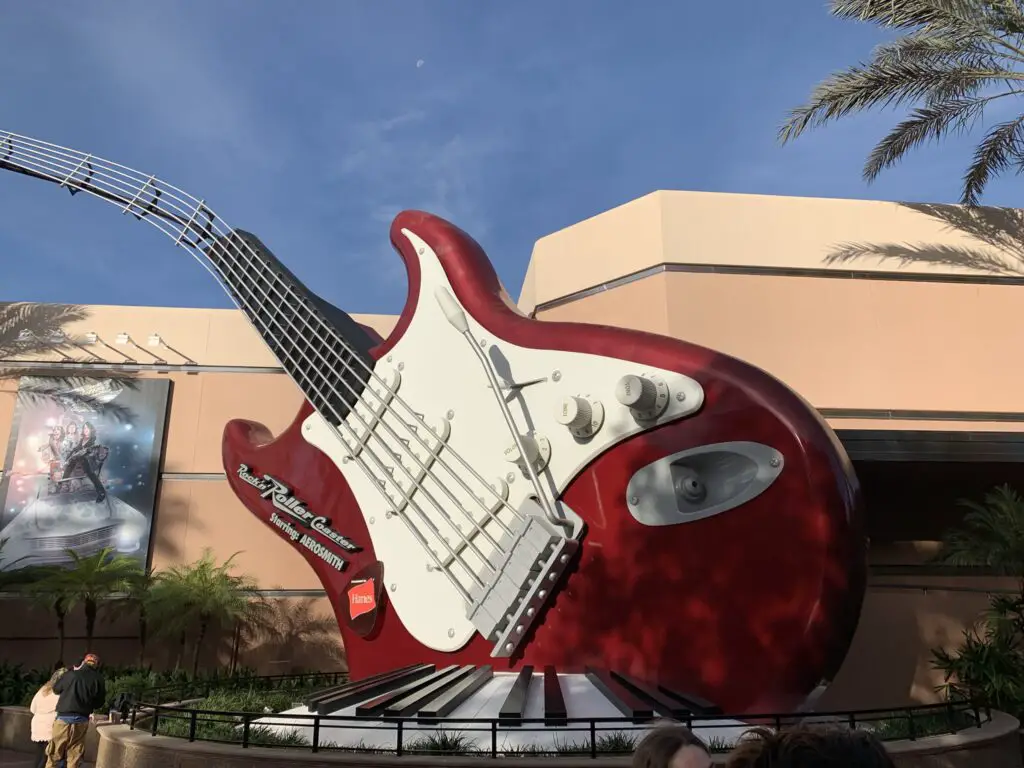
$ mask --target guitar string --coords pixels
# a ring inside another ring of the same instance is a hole
[[[111,169],[115,174],[129,179],[137,190],[123,210],[124,214],[130,212],[138,218],[145,218],[148,214],[167,215],[158,205],[154,209],[152,200],[144,207],[140,203],[147,188],[152,188],[156,194],[155,202],[159,203],[170,197],[191,208],[191,212],[178,206],[168,205],[167,207],[176,209],[180,214],[170,214],[171,219],[185,230],[180,233],[163,231],[170,236],[177,234],[176,244],[180,244],[183,234],[190,231],[201,237],[204,233],[194,225],[200,210],[208,215],[208,229],[217,228],[217,234],[223,237],[234,230],[208,208],[204,203],[152,176],[145,178],[138,172],[124,166],[117,166],[137,176],[137,179],[112,167]],[[89,188],[88,178],[85,183],[73,178],[75,174],[88,164],[90,172],[89,178],[94,178],[97,174],[95,165],[104,165],[109,167],[118,165],[102,159],[84,155],[74,150],[67,150],[57,146],[31,139],[26,141],[58,148],[67,157],[79,161],[62,182],[62,186],[73,179],[81,190],[95,194],[95,190]],[[495,497],[500,506],[507,508],[516,517],[522,520],[523,514],[513,506],[489,483],[456,451],[449,446],[449,450],[453,457],[479,481],[486,491]],[[359,363],[391,395],[393,400],[402,406],[428,433],[438,437],[421,416],[414,410],[360,357],[356,356]],[[486,506],[459,474],[453,471],[446,461],[437,456],[437,461],[449,474],[481,507],[487,516],[500,525],[510,535],[511,531],[492,509]],[[347,343],[332,331],[307,303],[304,297],[294,293],[287,285],[286,290],[303,308],[310,312],[322,329],[319,335],[327,334],[344,347],[351,356],[352,352]],[[209,257],[204,254],[196,260],[227,290],[224,279],[212,270],[205,259]],[[398,419],[422,447],[430,450],[425,440],[402,419]],[[113,179],[114,183],[110,185],[116,190],[119,186],[123,188],[124,184],[107,173],[99,172],[99,176]],[[394,410],[381,394],[371,389],[372,394],[389,410]],[[164,194],[168,189],[176,190],[192,200],[191,204],[173,193]],[[127,196],[124,192],[119,191],[114,193],[118,198],[117,203],[123,203]],[[349,363],[339,357],[339,361],[350,373],[355,373]],[[13,134],[6,134],[8,144],[15,138],[25,141],[26,137],[17,137]],[[319,332],[309,324],[308,319],[303,319],[304,324],[315,334]],[[451,497],[446,486],[439,483],[440,487]],[[475,519],[466,512],[468,519],[476,525]],[[221,230],[218,223],[227,228],[227,233]],[[140,211],[141,216],[133,210],[133,204]],[[452,497],[452,501],[461,507],[461,503]],[[42,149],[48,155],[53,154],[50,150]],[[356,397],[360,397],[359,392],[354,392]],[[258,258],[254,253],[251,258]],[[126,192],[132,191],[131,186]],[[98,195],[103,200],[103,195]],[[339,394],[335,389],[334,394]]]
[[[420,516],[424,518],[424,522],[428,524],[434,532],[439,538],[441,537],[440,530],[439,532],[429,519],[412,499],[411,499],[405,494],[402,488],[396,484],[395,484],[398,489],[400,494],[404,496],[406,501]],[[449,552],[452,556],[454,562],[458,562],[465,569],[469,572],[471,576],[477,580],[480,584],[480,580],[475,575],[472,570],[468,565],[463,558],[459,557],[459,555],[446,546],[445,548],[449,550]],[[423,489],[420,490],[424,490],[424,495],[427,496],[429,501],[432,501],[433,505],[437,508],[452,526],[458,531],[458,527],[451,518],[441,506],[433,499],[429,493]],[[385,446],[393,456],[395,453],[369,426],[366,421],[362,419],[361,415],[357,414],[356,415],[365,428],[366,427],[371,434],[371,436],[375,437]],[[375,461],[384,473],[385,475],[385,481],[387,481],[387,476],[389,473],[381,464],[377,456],[373,453],[372,449],[364,445],[364,447]],[[72,173],[64,183],[73,182],[77,184],[80,189],[83,189],[85,191],[91,191],[88,186],[84,185],[77,179],[73,179],[74,170]],[[473,548],[481,559],[484,565],[490,567],[490,563],[488,562],[487,558],[483,556],[482,552],[477,548],[474,545]],[[234,243],[229,240],[228,243],[232,250],[240,253],[244,256],[244,252],[241,252]],[[283,351],[292,363],[296,362],[291,354],[289,354],[282,344],[281,347],[282,353]],[[347,382],[344,382],[347,388],[349,388],[359,401],[360,398],[359,393],[352,388]],[[402,468],[404,472],[408,475],[410,480],[414,483],[416,483],[416,481],[404,466]],[[318,390],[314,382],[311,381],[307,376],[303,376],[308,383],[312,385],[314,390]],[[377,479],[372,477],[372,473],[368,473],[371,480],[374,484],[379,486]],[[253,312],[252,308],[247,304],[246,308],[253,314],[259,319],[258,313]],[[286,319],[286,322],[291,326],[293,330],[299,330],[295,326],[291,321]],[[132,203],[128,203],[130,204],[125,208],[125,212],[130,212]],[[250,302],[256,295],[250,290],[250,294],[249,298]],[[307,357],[307,356],[303,354],[303,356],[309,364],[314,362]],[[470,516],[470,520],[474,523],[474,527],[475,527],[479,530],[479,526]],[[449,490],[441,483],[437,483],[445,491]],[[390,430],[393,437],[399,439],[392,429]],[[392,504],[394,500],[387,496],[386,495],[386,499]],[[238,257],[236,253],[235,258],[235,266],[237,266],[238,261]],[[439,567],[443,570],[448,571],[445,567],[439,563]],[[174,233],[170,232],[166,232],[163,228],[157,227],[169,235]],[[316,332],[307,322],[306,324],[310,330]],[[277,323],[279,330],[284,331],[285,329],[278,324]],[[425,466],[421,464],[421,468],[429,472],[429,471]],[[472,546],[472,542],[468,538],[466,543]],[[499,551],[503,551],[501,547],[496,545],[496,549]],[[464,509],[460,511],[463,511],[469,518],[469,513]],[[184,227],[184,230],[187,231],[189,225],[187,223]],[[287,297],[278,294],[279,298],[286,299]],[[97,164],[99,164],[100,160],[92,159]],[[323,396],[322,392],[316,391],[322,398]],[[207,213],[213,216],[212,212],[207,209]],[[335,388],[333,391],[334,394],[339,394]],[[195,218],[195,212],[193,212],[193,216],[190,222]],[[264,297],[268,299],[270,298],[268,295],[264,294]],[[237,273],[233,271],[236,277],[240,277]],[[179,242],[181,238],[180,235],[185,233],[179,233]],[[260,318],[263,323],[265,328],[266,328],[265,322]],[[450,467],[446,467],[450,473],[451,471]],[[93,176],[95,176],[95,169],[93,169]],[[403,422],[403,425],[407,427],[409,426]],[[365,472],[367,467],[362,467]],[[177,223],[177,217],[175,217],[175,223]],[[136,198],[141,197],[141,195],[137,195]],[[417,537],[420,538],[422,542],[422,536]],[[251,259],[250,261],[250,266],[252,266]],[[263,287],[259,286],[262,291]],[[339,415],[335,412],[336,417]],[[152,181],[150,181],[150,185],[152,185]],[[240,285],[244,285],[243,281]],[[241,299],[244,301],[240,295],[239,297]],[[388,426],[386,422],[384,426]],[[461,531],[459,531],[459,535],[461,535]],[[217,276],[215,273],[214,275],[216,278]],[[84,164],[83,162],[79,167]],[[186,241],[189,242],[191,245],[191,241]],[[491,538],[489,535],[486,537]],[[496,542],[493,542],[493,539],[491,541],[496,544]],[[490,569],[493,571],[493,567]],[[319,351],[316,352],[319,354]],[[469,492],[472,494],[472,491]],[[348,425],[345,426],[348,427]],[[353,431],[354,430],[348,430]],[[436,483],[436,477],[435,480]],[[460,507],[461,510],[461,504]]]
[[[452,558],[453,563],[459,564],[478,585],[485,586],[484,583],[465,559],[461,557],[458,553],[451,548],[450,544],[433,522],[412,498],[392,479],[391,481],[409,506],[422,518],[424,523],[430,528],[444,548],[447,549]],[[445,573],[454,586],[463,594],[466,599],[471,601],[470,595],[466,590],[457,580],[454,574],[440,560],[433,551],[424,537],[415,527],[407,517],[398,512],[397,514],[403,519],[410,528],[414,535],[418,538],[437,565],[440,570]],[[372,484],[382,493],[389,505],[394,505],[394,500],[383,489],[378,480],[366,466],[364,461],[356,459],[360,466],[367,475]],[[374,461],[386,482],[388,477],[388,473],[386,468],[371,447],[363,445],[368,454]],[[344,421],[329,403],[324,403],[329,407],[333,414],[350,434],[354,443],[359,444],[362,442],[355,433],[351,426]],[[431,497],[429,493],[425,492],[424,494],[428,499],[433,501],[434,505],[451,524],[457,536],[464,536],[458,529],[445,510]],[[253,317],[263,326],[264,330],[269,330],[264,321],[246,302],[244,298],[239,295],[238,298]],[[352,411],[371,435],[375,437],[387,448],[387,444],[377,435],[366,421],[362,419],[361,415],[352,410]],[[318,389],[315,383],[305,373],[301,373],[303,367],[296,365],[297,369],[300,371],[299,376],[316,391]],[[292,354],[281,345],[281,350],[290,362],[297,363]],[[485,557],[481,555],[481,559],[486,567],[489,567],[493,572],[497,572]],[[177,234],[173,229],[169,232],[162,227],[156,227],[170,236]],[[315,365],[314,361],[310,360],[305,354],[302,354],[308,364]],[[358,399],[359,393],[352,389],[351,391]],[[284,328],[278,324],[278,329],[286,333]],[[88,187],[79,187],[85,191],[89,191]],[[324,400],[322,392],[317,391],[317,393]],[[340,395],[335,389],[333,394]],[[293,324],[292,326],[293,330],[298,331]],[[229,243],[234,249],[234,244],[229,241]],[[299,351],[295,349],[293,343],[293,352]],[[221,275],[226,281],[226,275]],[[249,297],[254,298],[254,294]],[[499,546],[498,551],[502,551]]]

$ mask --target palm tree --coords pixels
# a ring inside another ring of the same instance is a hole
[[[981,701],[1000,709],[1018,715],[1024,712],[1024,498],[1009,486],[1003,485],[987,493],[981,503],[965,500],[959,502],[968,510],[962,522],[945,536],[943,549],[938,558],[941,562],[959,566],[986,567],[997,575],[1017,578],[1018,594],[990,594],[988,609],[977,624],[964,632],[960,646],[953,651],[941,647],[932,650],[932,666],[943,674],[947,697]]]
[[[113,594],[125,591],[132,578],[136,578],[141,569],[137,561],[130,557],[112,555],[112,549],[104,549],[94,555],[83,557],[73,550],[66,550],[72,564],[68,567],[54,566],[35,568],[31,571],[32,577],[26,586],[26,591],[38,601],[47,607],[56,615],[60,653],[59,658],[63,658],[67,613],[79,603],[83,604],[86,621],[86,645],[91,650],[94,638],[95,627],[101,601]]]
[[[55,617],[58,637],[58,652],[56,658],[63,660],[66,642],[66,617],[71,605],[69,598],[69,591],[64,569],[58,566],[31,566],[31,575],[23,586],[24,592],[37,603],[51,611]]]
[[[88,650],[92,648],[96,621],[101,601],[114,594],[127,592],[134,581],[144,574],[143,568],[136,559],[120,555],[114,555],[112,548],[106,548],[88,557],[79,556],[74,550],[67,550],[72,562],[64,571],[61,578],[70,608],[80,602],[83,604],[86,621],[86,641]]]
[[[176,566],[158,574],[158,586],[154,587],[155,601],[158,606],[164,606],[160,612],[166,615],[168,606],[178,606],[180,618],[170,624],[170,629],[180,635],[179,661],[183,651],[188,629],[194,629],[192,668],[193,677],[197,676],[200,656],[203,645],[212,629],[236,625],[262,613],[264,604],[255,584],[250,578],[233,574],[235,554],[219,565],[215,561],[212,553],[208,548],[199,560],[184,566]]]
[[[157,579],[155,575],[147,572],[140,567],[137,573],[130,577],[125,587],[123,596],[110,606],[113,613],[120,615],[129,613],[135,616],[137,623],[139,639],[138,664],[140,668],[145,666],[145,662],[153,600],[153,590]]]
[[[793,110],[779,133],[784,144],[808,130],[876,107],[912,107],[908,116],[879,141],[867,159],[863,173],[869,183],[915,148],[954,133],[965,133],[984,120],[986,109],[1005,97],[1015,97],[1024,93],[1024,4],[1019,0],[830,0],[832,15],[872,23],[886,31],[898,31],[901,36],[876,48],[868,61],[832,74],[814,89],[807,103]],[[989,181],[1001,172],[1024,169],[1024,113],[991,125],[979,143],[963,178],[962,202],[975,207]]]
[[[976,567],[986,567],[998,575],[1013,577],[1018,580],[1022,598],[1024,598],[1024,498],[1008,485],[1003,485],[987,493],[981,503],[970,500],[961,500],[960,504],[967,510],[961,525],[953,529],[946,535],[939,559],[949,565]]]

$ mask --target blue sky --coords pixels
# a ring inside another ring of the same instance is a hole
[[[389,220],[402,208],[422,208],[449,218],[483,243],[511,294],[517,297],[533,244],[539,237],[659,188],[794,195],[954,202],[971,144],[958,140],[916,156],[869,188],[859,176],[864,156],[894,116],[870,115],[818,131],[785,148],[778,146],[775,129],[826,73],[866,56],[879,37],[872,27],[830,19],[825,0],[739,0],[717,3],[590,0],[363,0],[302,0],[176,0],[166,3],[93,0],[88,3],[7,3],[0,26],[0,128],[79,149],[155,174],[207,201],[228,223],[257,233],[297,275],[332,303],[350,312],[397,312],[405,296],[404,272],[387,239]],[[0,300],[189,306],[230,306],[208,274],[157,232],[102,204],[14,174],[0,174],[0,252],[5,262]],[[986,202],[1016,206],[1020,182],[1012,177],[994,184]]]

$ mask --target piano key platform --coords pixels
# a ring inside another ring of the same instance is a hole
[[[695,717],[693,728],[700,737],[720,745],[731,744],[750,726],[738,720],[715,717],[722,712],[708,702],[608,669],[586,669],[584,673],[563,674],[550,667],[539,669],[528,667],[513,673],[495,673],[490,666],[437,666],[422,663],[319,691],[291,710],[252,721],[254,726],[264,726],[283,735],[295,731],[307,741],[326,747],[396,750],[400,723],[405,747],[443,731],[460,734],[471,748],[512,752],[526,750],[559,751],[590,744],[592,736],[599,741],[614,734],[627,734],[638,739],[659,720],[685,721]]]

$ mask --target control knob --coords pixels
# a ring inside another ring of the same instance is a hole
[[[630,409],[633,415],[637,420],[646,421],[654,420],[664,412],[669,402],[669,392],[667,384],[657,376],[626,375],[622,377],[616,385],[615,396],[620,403]]]
[[[542,438],[538,439],[531,435],[519,435],[520,441],[526,454],[525,459],[531,463],[536,471],[541,471],[547,464],[550,458],[551,450],[549,440]],[[513,438],[509,437],[504,453],[505,460],[518,466],[525,471],[526,465],[518,446]]]
[[[557,405],[555,409],[555,420],[567,428],[576,438],[588,438],[592,436],[601,428],[604,418],[604,409],[602,404],[598,401],[579,396],[565,396]]]

